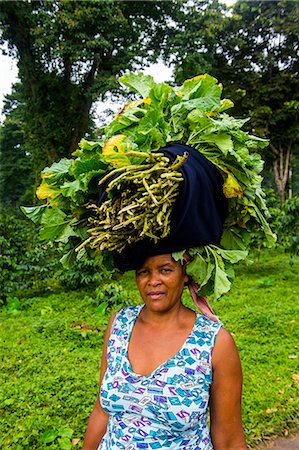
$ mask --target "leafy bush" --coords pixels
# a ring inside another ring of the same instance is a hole
[[[34,296],[49,292],[63,289],[74,290],[89,286],[95,290],[103,280],[107,281],[111,277],[111,273],[100,271],[100,261],[95,257],[75,261],[68,270],[63,267],[60,262],[59,246],[50,242],[45,243],[38,235],[35,225],[15,209],[0,209],[0,270],[1,274],[0,287],[0,304],[6,303],[8,299],[16,297],[20,298]]]
[[[127,292],[122,286],[122,285],[112,280],[111,282],[100,285],[95,291],[96,296],[96,300],[99,305],[96,312],[101,316],[105,316],[107,314],[107,310],[121,305],[125,306],[129,304],[129,297]]]
[[[1,303],[5,303],[9,297],[18,296],[33,295],[48,290],[54,279],[54,274],[57,269],[58,261],[58,253],[53,244],[49,243],[45,244],[38,238],[35,227],[13,209],[4,209],[0,211],[0,270],[1,274],[0,285],[0,299]]]
[[[61,285],[67,288],[72,290],[76,290],[85,287],[90,287],[95,289],[103,279],[110,278],[111,274],[107,272],[102,272],[99,265],[97,258],[86,258],[79,260],[75,260],[69,268],[65,268],[60,265],[59,269],[56,274],[57,279]]]
[[[266,201],[270,216],[268,222],[272,230],[274,230],[277,236],[277,245],[282,247],[286,252],[291,254],[291,262],[293,262],[293,257],[299,255],[299,195],[287,200],[282,206],[280,203],[278,197],[273,189],[264,189],[266,196]],[[255,234],[253,230],[250,237],[255,243],[255,250],[259,251],[266,246],[265,242],[260,239],[260,234]]]
[[[284,246],[285,250],[293,256],[299,255],[299,196],[295,196],[285,202],[281,209],[281,213],[278,218],[277,222],[278,228],[278,234],[279,242]]]
[[[280,205],[277,197],[272,189],[266,191],[267,197],[267,205],[271,216],[270,217],[269,222],[271,226],[275,231],[277,235],[277,243],[284,248],[286,252],[290,253],[292,257],[298,255],[299,251],[299,195],[289,199],[282,205]]]

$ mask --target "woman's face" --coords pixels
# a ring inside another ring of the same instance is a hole
[[[188,279],[180,262],[175,262],[170,254],[166,254],[147,258],[141,267],[136,272],[136,282],[141,296],[145,304],[151,311],[160,312],[165,312],[171,310],[172,308],[180,303],[183,290],[184,284]]]

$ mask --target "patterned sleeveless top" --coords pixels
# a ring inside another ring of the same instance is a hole
[[[185,342],[177,353],[158,367],[148,376],[139,375],[133,372],[128,357],[128,346],[132,330],[136,319],[144,305],[139,305],[122,309],[117,315],[113,324],[107,350],[107,357],[108,367],[103,379],[100,391],[100,401],[103,408],[110,416],[106,432],[97,450],[133,450],[137,449],[206,450],[213,450],[207,421],[209,394],[212,378],[211,354],[218,331],[222,325],[213,321],[196,312],[196,320],[193,328]]]

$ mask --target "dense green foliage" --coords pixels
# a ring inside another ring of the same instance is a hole
[[[34,225],[21,214],[12,209],[0,209],[0,305],[13,298],[29,297],[63,289],[76,289],[92,285],[95,289],[103,280],[111,280],[114,275],[100,271],[98,262],[96,258],[82,261],[77,261],[66,271],[59,262],[61,256],[58,245],[42,240],[39,236]]]
[[[23,86],[24,118],[24,131],[26,138],[26,149],[30,153],[33,170],[37,176],[42,168],[60,158],[72,154],[81,138],[89,131],[91,126],[91,107],[95,100],[103,99],[108,91],[114,91],[116,87],[116,77],[126,70],[144,66],[147,62],[156,60],[164,45],[166,37],[172,32],[175,24],[179,25],[182,18],[180,2],[104,1],[51,1],[2,1],[0,7],[1,43],[7,42],[10,52],[18,58],[19,76]]]
[[[57,271],[58,254],[54,246],[50,243],[43,242],[38,236],[34,226],[13,210],[0,210],[0,270],[1,274],[0,281],[0,302],[4,303],[8,297],[18,296],[35,295],[55,287],[56,283],[54,279],[55,267]]]
[[[201,24],[196,17],[190,22],[190,31],[183,32],[184,36],[177,35],[177,41],[189,40],[189,45],[181,46],[180,57],[174,62],[176,79],[181,81],[187,77],[192,77],[206,69],[206,61],[209,61],[208,72],[224,83],[224,92],[235,104],[235,115],[242,117],[252,117],[247,129],[252,129],[260,136],[270,139],[270,151],[264,152],[263,157],[267,163],[267,173],[272,170],[281,203],[285,200],[289,177],[289,167],[295,164],[295,159],[290,156],[298,153],[299,129],[298,103],[299,87],[298,81],[299,31],[297,18],[299,11],[297,2],[287,1],[239,0],[234,5],[229,15],[219,20],[220,12],[209,29],[210,37],[198,47],[192,45],[192,34],[198,35],[201,31]],[[207,52],[210,59],[204,58]]]
[[[290,253],[291,257],[298,256],[299,252],[299,197],[298,195],[294,197],[287,200],[280,208],[276,207],[272,207],[271,211],[273,223],[273,228],[277,230],[278,238],[278,243],[284,248],[287,253]]]
[[[18,83],[14,88],[12,94],[6,96],[5,103],[3,110],[5,117],[3,124],[0,128],[0,206],[17,207],[23,202],[30,203],[34,202],[35,195],[34,190],[34,176],[29,155],[27,155],[24,134],[22,92],[22,86]]]
[[[0,399],[1,414],[0,445],[2,450],[71,449],[81,448],[88,417],[95,401],[98,383],[100,355],[104,332],[108,317],[98,305],[104,298],[91,291],[77,291],[27,299],[20,303],[10,302],[0,313],[1,326],[0,331],[1,352],[3,356],[1,368]],[[244,381],[243,410],[245,432],[250,449],[256,446],[263,438],[293,430],[298,424],[298,380],[296,352],[298,342],[296,314],[298,291],[297,275],[298,271],[298,260],[291,269],[288,260],[282,253],[262,253],[259,272],[254,264],[240,266],[236,283],[231,292],[214,304],[216,312],[229,331],[233,333],[242,358]],[[126,294],[119,288],[109,286],[101,287],[110,300],[110,312],[119,307]],[[121,285],[127,291],[131,305],[140,301],[131,274],[127,274]],[[191,306],[189,297],[186,293],[185,301]]]

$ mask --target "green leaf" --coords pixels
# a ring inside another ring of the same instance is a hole
[[[224,113],[219,116],[215,119],[211,116],[211,120],[216,127],[219,131],[225,131],[230,132],[233,130],[240,132],[240,136],[247,139],[248,134],[241,130],[240,129],[244,124],[250,120],[251,119],[245,118],[247,119],[237,119],[229,115]]]
[[[66,174],[68,174],[72,161],[71,159],[64,158],[59,161],[60,162],[53,163],[50,167],[46,167],[41,173],[43,179],[48,179],[48,178],[52,181],[57,181]]]
[[[148,96],[150,92],[150,91],[155,85],[155,83],[153,77],[149,75],[145,75],[142,73],[135,74],[133,73],[127,73],[123,75],[123,76],[119,78],[119,82],[128,87],[134,91],[138,93],[144,98]]]
[[[112,165],[116,167],[120,167],[130,165],[130,160],[126,154],[127,153],[114,152],[113,153],[107,154],[105,154],[105,159],[107,163],[111,163]]]
[[[55,440],[59,435],[57,429],[52,429],[43,433],[41,439],[44,444],[47,444],[55,441]]]
[[[5,399],[2,404],[2,407],[10,406],[15,403],[16,403],[16,399],[14,398],[7,398],[9,399]]]
[[[72,448],[72,444],[69,438],[65,437],[62,437],[58,439],[59,448],[62,450],[71,450]]]
[[[212,133],[208,134],[202,133],[199,134],[195,131],[192,132],[188,140],[188,144],[193,145],[197,145],[195,146],[206,144],[212,145],[216,145],[223,153],[226,156],[228,152],[233,151],[233,143],[231,138],[228,134],[223,132],[217,133]],[[201,152],[207,156],[208,156],[209,150],[205,151]]]
[[[228,263],[226,263],[225,267],[225,271],[227,275],[227,276],[231,282],[233,281],[235,277],[235,273],[234,269],[232,265]]]
[[[216,264],[215,273],[214,295],[216,299],[220,297],[225,293],[229,291],[231,287],[231,283],[228,277],[228,276],[224,270],[222,270],[218,264]]]
[[[223,258],[228,260],[233,264],[245,259],[248,255],[248,251],[238,250],[225,250],[218,247],[217,248],[215,247],[218,254],[220,254]]]
[[[222,112],[233,107],[234,107],[234,103],[230,100],[228,99],[224,99],[221,101],[221,105],[220,108],[217,109],[218,112]]]
[[[221,240],[221,245],[226,249],[234,249],[238,250],[245,251],[246,246],[242,238],[236,231],[232,229],[227,228],[223,230],[223,232]]]
[[[59,436],[63,437],[72,438],[74,431],[70,428],[59,428],[58,430]]]
[[[107,302],[105,302],[101,303],[98,307],[97,306],[96,313],[101,316],[105,315],[106,311],[108,307],[109,306]]]
[[[147,110],[137,107],[133,107],[127,109],[117,116],[111,124],[107,127],[106,132],[106,137],[110,137],[116,134],[120,131],[133,125],[137,125],[140,120],[145,114]]]
[[[89,141],[85,139],[82,139],[79,143],[79,147],[81,150],[80,156],[82,153],[89,152],[93,153],[92,154],[101,147],[101,143],[99,142]]]
[[[76,253],[75,249],[72,249],[61,257],[60,261],[64,268],[68,269],[71,268],[76,260]]]
[[[207,74],[203,74],[205,75],[200,75],[195,77],[191,79],[186,80],[183,84],[181,91],[183,99],[192,99],[202,97],[210,98],[216,106],[220,106],[220,98],[222,91],[221,85],[217,84],[217,79]]]
[[[219,248],[215,246],[209,245],[210,246],[205,246],[206,252],[212,254],[215,262],[214,286],[213,293],[213,297],[216,299],[222,296],[222,295],[230,290],[231,284],[229,277],[225,270],[225,266],[221,256],[218,254]]]
[[[97,154],[92,154],[94,155],[90,155],[88,159],[84,159],[82,160],[80,159],[74,160],[72,165],[71,172],[74,176],[76,178],[77,178],[81,175],[85,174],[89,174],[92,170],[93,171],[97,173],[104,173],[107,168],[107,164],[104,162],[102,154],[101,155]]]
[[[208,97],[204,97],[200,98],[195,98],[191,100],[186,101],[177,104],[172,107],[171,110],[173,117],[178,116],[182,119],[184,119],[190,111],[197,108],[203,111],[207,112],[212,110],[218,107],[219,106],[219,102],[215,102],[214,98]]]
[[[204,258],[200,253],[196,253],[193,257],[191,263],[187,265],[187,274],[190,275],[193,280],[198,283],[201,287],[208,283],[209,279],[210,279],[213,272],[215,266],[210,261],[209,257]]]
[[[272,231],[266,219],[260,210],[254,204],[254,208],[257,216],[259,220],[263,230],[265,234],[267,246],[270,248],[274,246],[275,245],[277,240],[277,236]]]
[[[21,304],[20,300],[16,297],[8,297],[6,304],[6,308],[8,311],[19,310],[20,310],[21,306]]]
[[[27,207],[21,206],[20,208],[23,213],[30,219],[34,222],[34,223],[39,224],[44,213],[47,207],[46,205],[40,205],[42,206],[31,207]]]
[[[175,261],[181,261],[182,264],[182,261],[183,263],[185,250],[184,250],[181,251],[174,252],[173,251],[172,256]]]
[[[155,108],[156,111],[160,111],[162,113],[163,108],[167,105],[168,107],[169,105],[170,97],[175,95],[172,87],[165,83],[159,83],[155,85],[154,85],[149,93],[149,97],[151,101],[150,105],[151,109]]]
[[[94,178],[100,179],[105,172],[103,170],[99,169],[100,170],[94,170],[86,173],[79,176],[78,179],[80,182],[81,187],[82,185],[82,191],[84,192],[88,190],[88,186],[93,177]]]
[[[78,191],[82,191],[82,187],[78,179],[73,181],[68,181],[63,184],[60,189],[64,197],[71,197],[73,201],[76,201],[76,198]]]
[[[73,236],[77,236],[77,234],[70,225],[74,223],[74,218],[66,215],[63,211],[56,207],[52,208],[47,208],[43,215],[41,222],[42,227],[40,231],[40,235],[42,239],[53,241],[62,242],[66,243],[69,237]]]
[[[213,128],[213,123],[210,117],[209,117],[202,111],[198,109],[193,109],[187,116],[187,121],[189,122],[191,130],[192,129],[197,128],[197,133],[202,132],[202,130],[205,130]]]

